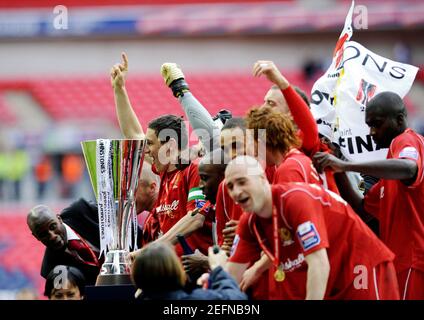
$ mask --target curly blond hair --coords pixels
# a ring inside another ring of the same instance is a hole
[[[245,118],[247,127],[249,129],[254,130],[254,137],[255,141],[262,140],[263,138],[259,131],[261,129],[265,129],[266,137],[266,146],[272,150],[279,151],[285,154],[293,147],[300,147],[301,143],[296,129],[292,121],[288,115],[282,113],[275,108],[265,106],[259,108],[255,107],[249,110]]]

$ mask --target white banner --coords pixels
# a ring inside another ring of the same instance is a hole
[[[383,159],[387,156],[387,149],[377,149],[369,134],[369,128],[365,122],[365,110],[367,102],[380,92],[391,91],[396,93],[403,98],[411,88],[417,72],[417,67],[390,60],[374,53],[357,42],[349,41],[352,34],[352,18],[354,3],[353,1],[350,10],[346,19],[345,26],[334,51],[332,64],[327,71],[313,86],[311,96],[311,111],[318,124],[320,133],[326,135],[333,141],[339,144],[344,156],[351,161],[365,161]]]
[[[98,139],[96,142],[96,157],[97,161],[96,166],[97,176],[98,208],[100,239],[100,255],[107,252],[113,241],[113,231],[112,227],[115,223],[114,219],[115,207],[114,203],[113,184],[112,161],[111,155],[112,151],[111,141],[109,140]]]

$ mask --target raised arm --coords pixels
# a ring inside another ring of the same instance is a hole
[[[196,134],[202,142],[207,152],[208,152],[217,147],[219,142],[220,128],[216,125],[207,109],[197,100],[191,92],[180,67],[174,63],[164,63],[161,68],[161,73],[167,86],[171,88],[173,95],[177,98],[183,109],[191,126]],[[209,147],[211,142],[214,142],[213,146]]]
[[[318,129],[315,120],[312,115],[307,104],[300,96],[290,84],[288,80],[284,77],[272,61],[259,60],[254,64],[253,71],[254,76],[259,77],[264,74],[269,81],[279,87],[286,101],[294,121],[302,133],[303,134],[302,141],[302,148],[309,153],[313,153],[317,151],[320,143],[318,135]]]
[[[116,111],[120,128],[123,135],[128,139],[144,139],[144,134],[143,129],[131,105],[125,86],[125,79],[128,68],[128,59],[124,51],[122,54],[122,63],[114,65],[111,69],[110,76],[111,74],[111,82],[114,92]]]

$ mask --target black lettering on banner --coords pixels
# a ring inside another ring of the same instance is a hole
[[[367,135],[366,138],[367,141],[365,141],[359,136],[357,136],[355,137],[357,149],[358,149],[358,153],[363,153],[362,147],[363,147],[369,152],[374,151],[373,149],[373,145],[372,140],[370,135]]]
[[[350,137],[347,138],[348,145],[348,149],[350,154],[353,154],[354,152],[352,140],[352,138]]]
[[[319,90],[315,90],[311,95],[311,103],[317,105],[321,104],[321,103],[323,100],[323,94]]]
[[[330,95],[328,93],[317,90],[315,90],[311,95],[311,104],[313,104],[317,105],[321,104],[324,99],[330,102],[331,105],[333,105],[334,97],[331,97],[330,99]]]
[[[397,76],[391,72],[388,73],[394,78],[397,79],[401,79],[405,77],[406,68],[405,70],[404,68],[397,66],[393,66],[391,69],[397,73],[399,75]]]
[[[362,65],[365,66],[369,58],[374,62],[375,66],[377,66],[378,69],[381,73],[384,72],[385,69],[387,65],[387,61],[384,61],[383,65],[381,66],[379,66],[375,59],[370,55],[368,54],[367,53],[363,61]]]
[[[337,69],[338,70],[342,69],[347,61],[355,59],[360,57],[361,53],[359,49],[352,45],[350,45],[345,48],[344,52],[344,56],[346,56],[348,51],[352,51],[347,49],[353,49],[353,52],[348,54],[352,54],[348,58],[343,60],[340,65]],[[373,56],[367,53],[362,62],[363,67],[368,63],[370,59],[381,73],[385,71],[389,61],[385,61],[380,65]],[[389,75],[396,79],[403,79],[406,74],[406,69],[400,66],[392,66],[389,70]]]
[[[339,146],[342,148],[346,148],[345,139],[346,138],[339,137]]]
[[[347,149],[350,154],[369,152],[380,150],[381,148],[378,147],[373,143],[371,135],[367,134],[365,137],[365,141],[362,136],[353,136],[342,138],[341,136],[339,139],[339,144],[341,148]],[[347,142],[347,147],[346,144],[346,140]]]
[[[354,49],[355,53],[350,57],[346,59],[344,59],[337,70],[339,70],[343,68],[345,63],[350,60],[354,59],[360,56],[360,52],[359,49],[354,46],[350,45],[352,46],[347,46],[344,51],[344,55],[345,57],[347,52],[350,48]]]

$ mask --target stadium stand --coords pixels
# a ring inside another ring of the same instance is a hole
[[[45,79],[41,82],[36,80],[0,82],[0,94],[3,90],[14,89],[28,90],[51,118],[55,121],[74,119],[82,119],[103,118],[116,123],[116,118],[113,95],[108,77],[90,77],[83,80],[79,77],[62,79],[58,78]],[[223,108],[230,108],[235,115],[243,115],[251,106],[261,104],[264,96],[270,85],[263,79],[254,79],[248,72],[242,73],[200,74],[188,75],[191,89],[202,103],[207,107],[211,114],[214,114]],[[144,126],[151,119],[165,113],[183,114],[182,110],[158,74],[145,76],[130,75],[127,87],[132,103]],[[306,91],[310,90],[310,84],[304,80],[300,71],[286,73],[291,81]]]

